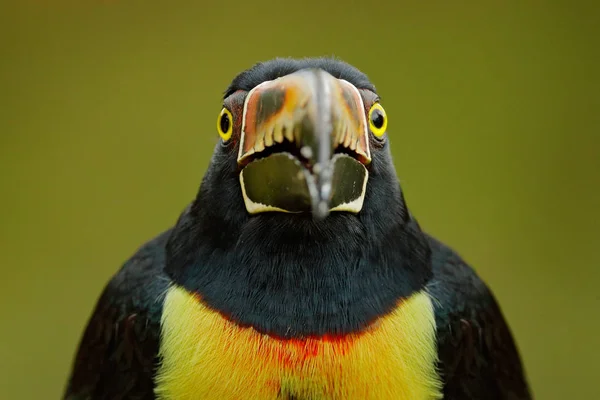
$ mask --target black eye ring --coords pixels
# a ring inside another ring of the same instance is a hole
[[[226,114],[226,113],[222,115],[220,121],[220,125],[221,131],[226,132],[229,130],[229,126],[230,122],[228,114]]]
[[[373,125],[376,129],[381,129],[383,126],[385,122],[385,118],[381,111],[379,110],[374,110],[374,111],[371,115],[371,121]]]

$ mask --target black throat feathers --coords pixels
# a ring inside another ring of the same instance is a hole
[[[407,211],[387,145],[380,149],[380,156],[371,163],[369,184],[362,211],[356,215],[335,211],[322,221],[314,221],[310,214],[264,213],[250,217],[244,206],[234,157],[226,146],[218,145],[196,199],[181,216],[171,235],[167,247],[166,271],[174,282],[197,294],[205,304],[241,326],[251,326],[259,332],[283,338],[297,338],[347,334],[360,331],[378,318],[393,310],[402,300],[424,287],[431,277],[431,252],[425,236]]]

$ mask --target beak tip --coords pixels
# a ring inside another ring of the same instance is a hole
[[[313,215],[315,220],[320,221],[326,218],[329,214],[329,206],[326,201],[321,201],[314,205]]]

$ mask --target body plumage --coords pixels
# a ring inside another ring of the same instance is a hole
[[[236,77],[227,91],[217,127],[222,135],[195,201],[183,211],[175,226],[141,247],[109,282],[98,302],[81,341],[65,399],[399,399],[503,399],[523,400],[531,398],[514,340],[492,292],[456,252],[425,233],[408,210],[392,161],[382,121],[375,89],[362,72],[340,61],[329,59],[275,60],[257,65]],[[330,161],[334,171],[328,175],[314,167]],[[290,144],[280,127],[293,129]],[[307,147],[323,158],[305,157]],[[256,178],[260,173],[271,186]]]

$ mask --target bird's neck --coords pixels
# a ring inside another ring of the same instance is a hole
[[[241,206],[224,200],[235,197],[233,184],[228,189],[226,182],[201,191],[195,203],[180,217],[167,246],[167,272],[175,283],[196,294],[208,306],[240,325],[253,327],[261,332],[280,337],[301,337],[358,332],[383,315],[392,311],[399,301],[422,289],[431,277],[430,251],[426,237],[408,215],[401,194],[387,191],[387,199],[383,199],[375,182],[365,201],[365,208],[359,214],[333,213],[322,221],[314,221],[310,216],[271,213],[249,216]],[[214,200],[214,196],[225,199],[220,203]]]

